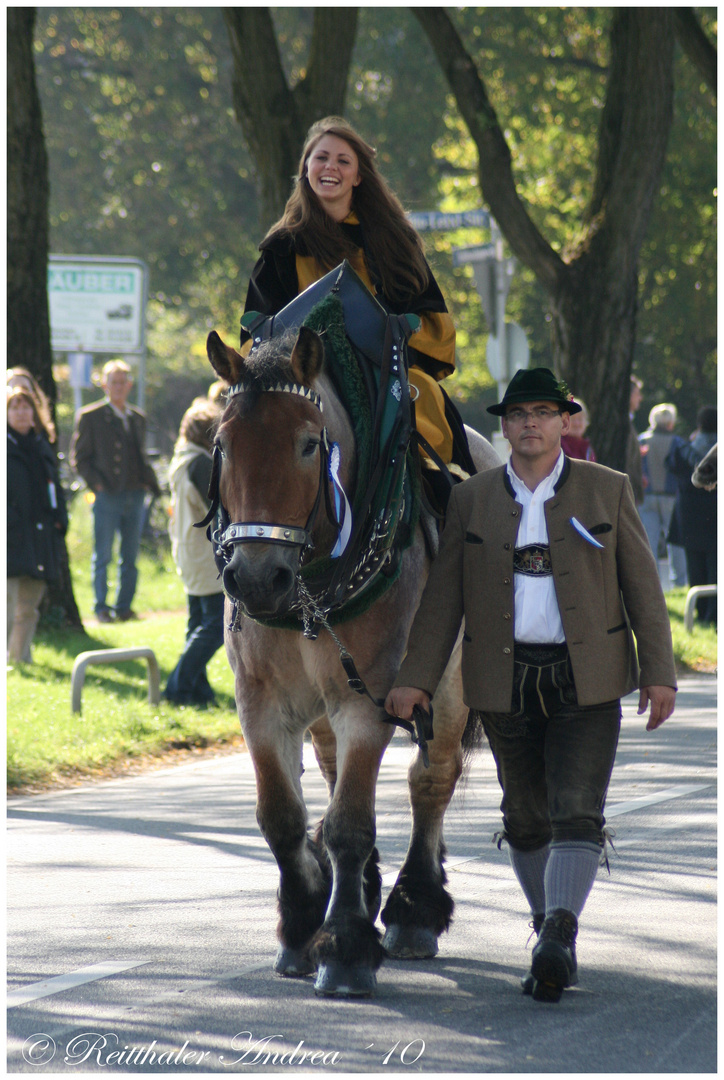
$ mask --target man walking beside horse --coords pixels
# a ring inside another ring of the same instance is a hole
[[[502,400],[487,411],[502,417],[503,434],[512,446],[508,464],[474,476],[452,492],[439,555],[434,562],[410,636],[407,656],[385,704],[390,714],[409,720],[414,706],[428,707],[465,619],[462,665],[465,703],[479,715],[491,747],[503,793],[501,807],[512,867],[529,903],[538,940],[533,951],[531,972],[522,980],[523,991],[540,1001],[559,1001],[564,989],[578,982],[575,946],[579,917],[594,881],[605,845],[604,806],[620,732],[621,697],[640,687],[639,715],[649,710],[647,730],[656,730],[674,711],[676,680],[669,621],[656,567],[626,475],[593,463],[567,459],[560,443],[578,406],[548,368],[516,372]]]

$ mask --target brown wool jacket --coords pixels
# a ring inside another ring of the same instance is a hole
[[[655,562],[637,512],[627,476],[594,463],[567,459],[553,496],[545,504],[554,582],[580,706],[588,706],[622,697],[637,687],[657,685],[677,686],[669,620]],[[514,628],[513,555],[522,506],[515,498],[504,467],[478,474],[453,489],[439,554],[435,560],[409,637],[408,652],[394,685],[420,687],[434,694],[465,618],[462,661],[464,699],[468,706],[482,711],[509,712],[512,704]],[[580,535],[569,521],[573,515],[604,547],[598,549]]]
[[[70,449],[71,465],[95,493],[101,488],[108,493],[145,489],[159,496],[160,489],[155,473],[145,453],[145,415],[139,408],[127,406],[130,415],[128,432],[108,402],[102,400],[79,410]]]

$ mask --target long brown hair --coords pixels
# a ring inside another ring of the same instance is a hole
[[[424,291],[430,278],[420,238],[407,220],[401,203],[379,172],[375,161],[376,151],[341,117],[330,116],[318,121],[309,129],[301,156],[294,190],[286,205],[283,217],[270,228],[265,240],[282,231],[303,240],[307,252],[326,270],[331,270],[344,259],[353,256],[357,250],[338,223],[326,212],[312,189],[307,178],[307,161],[318,143],[326,134],[345,140],[357,156],[361,181],[354,189],[352,206],[364,227],[366,254],[373,264],[372,270],[379,277],[384,295],[391,301],[404,301]]]

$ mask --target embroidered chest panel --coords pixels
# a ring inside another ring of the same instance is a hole
[[[513,563],[515,572],[531,576],[552,575],[552,567],[549,547],[534,544],[515,549]]]

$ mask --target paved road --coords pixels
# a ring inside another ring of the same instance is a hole
[[[602,869],[583,915],[579,940],[580,985],[556,1005],[537,1004],[519,994],[518,979],[529,963],[527,915],[505,854],[490,842],[499,821],[499,794],[489,752],[480,753],[447,816],[450,884],[457,902],[455,922],[436,960],[412,963],[390,962],[380,971],[377,998],[356,1003],[315,998],[310,980],[282,980],[273,975],[276,869],[255,824],[253,772],[244,753],[10,802],[8,896],[9,1072],[72,1075],[83,1072],[264,1073],[496,1072],[501,1073],[711,1072],[716,1070],[716,685],[712,676],[685,680],[675,717],[656,734],[646,734],[632,698],[626,700],[622,736],[606,813],[616,835],[610,876]],[[392,884],[406,846],[409,823],[404,780],[410,746],[396,736],[383,765],[378,798],[378,839],[387,887]],[[312,818],[321,815],[325,794],[312,763],[304,777]]]

